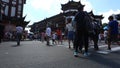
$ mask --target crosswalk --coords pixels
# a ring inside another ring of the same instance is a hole
[[[120,46],[116,45],[111,45],[111,50],[107,50],[108,45],[106,44],[97,44],[99,45],[99,50],[95,52],[97,53],[102,54],[108,54],[113,52],[117,52],[120,51]],[[69,48],[68,44],[63,44],[65,45],[58,45],[56,46],[66,47],[64,48]],[[94,47],[92,44],[90,47],[89,45],[89,49],[93,49]]]

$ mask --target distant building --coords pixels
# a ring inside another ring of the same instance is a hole
[[[78,2],[72,1],[74,0],[70,0],[65,4],[61,4],[61,9],[63,12],[53,16],[40,21],[39,22],[35,22],[34,24],[30,26],[31,28],[31,30],[30,31],[34,33],[40,32],[44,31],[47,25],[50,25],[52,29],[52,30],[56,30],[57,28],[61,28],[63,32],[65,29],[66,23],[68,19],[72,19],[76,16],[74,15],[78,12],[78,8],[77,10],[78,6],[81,6],[82,5],[80,1]],[[104,18],[103,17],[102,15],[94,15],[92,11],[88,13],[99,23],[103,23],[100,21]]]
[[[114,14],[112,15],[115,21],[116,19],[120,24],[120,14]]]
[[[112,15],[115,21],[116,20],[117,20],[119,24],[118,26],[119,32],[120,35],[120,14],[114,14]]]
[[[26,0],[0,0],[0,17],[1,19],[0,24],[4,25],[5,27],[5,32],[14,31],[15,31],[15,28],[17,24],[21,24],[25,29],[26,25],[30,22],[23,21],[25,20],[25,17],[23,17],[23,11],[24,5],[26,2]]]

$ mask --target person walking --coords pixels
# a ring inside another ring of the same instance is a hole
[[[62,32],[60,28],[59,27],[56,31],[58,44],[59,45],[61,41],[61,45],[62,43]]]
[[[45,38],[45,33],[43,32],[45,31],[41,32],[41,41],[44,42]]]
[[[106,28],[104,31],[104,40],[107,45],[107,41],[108,31]]]
[[[98,42],[102,41],[101,40],[101,34],[102,36],[100,29],[101,29],[101,25],[99,24],[100,23],[95,20],[93,20],[93,27],[94,33],[92,33],[92,37],[94,44],[94,50],[97,51],[99,50]]]
[[[5,29],[4,24],[3,26],[0,22],[0,43],[1,43],[4,36],[4,27]]]
[[[108,50],[111,50],[111,43],[114,42],[116,42],[119,46],[120,44],[118,41],[118,22],[115,20],[113,20],[113,16],[109,16],[108,19],[109,20],[108,27]]]
[[[57,44],[56,40],[57,36],[54,30],[52,33],[52,43],[53,45],[57,45]]]
[[[74,31],[72,24],[72,19],[68,19],[68,21],[66,25],[66,29],[68,33],[67,32],[67,36],[69,48],[71,48],[71,41],[73,43]],[[73,48],[74,48],[74,47],[73,46]]]
[[[47,26],[46,31],[45,35],[46,33],[46,39],[47,45],[51,45],[50,44],[51,33],[51,29],[50,26]]]
[[[74,42],[75,49],[74,54],[75,57],[78,57],[78,50],[79,48],[81,52],[84,44],[85,49],[84,56],[88,56],[89,55],[88,50],[88,35],[89,35],[85,25],[86,25],[85,18],[85,12],[87,15],[87,12],[83,11],[84,7],[84,5],[80,5],[78,8],[78,12],[75,17],[76,25],[75,35]]]
[[[22,38],[23,28],[21,25],[17,25],[16,28],[16,35],[17,45],[20,45],[20,42]]]

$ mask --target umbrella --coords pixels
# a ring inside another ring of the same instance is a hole
[[[107,30],[108,30],[108,26],[106,26],[102,29]]]

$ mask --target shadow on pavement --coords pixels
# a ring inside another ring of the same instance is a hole
[[[20,45],[11,45],[11,47],[18,47],[22,45]]]
[[[105,58],[106,57],[101,57],[103,56],[98,54],[94,54],[90,56],[89,55],[88,59],[100,64],[101,64],[110,68],[116,68],[120,67],[120,64],[115,62],[116,61],[112,61],[114,60],[107,57]],[[107,54],[107,56],[108,56],[108,55]]]

